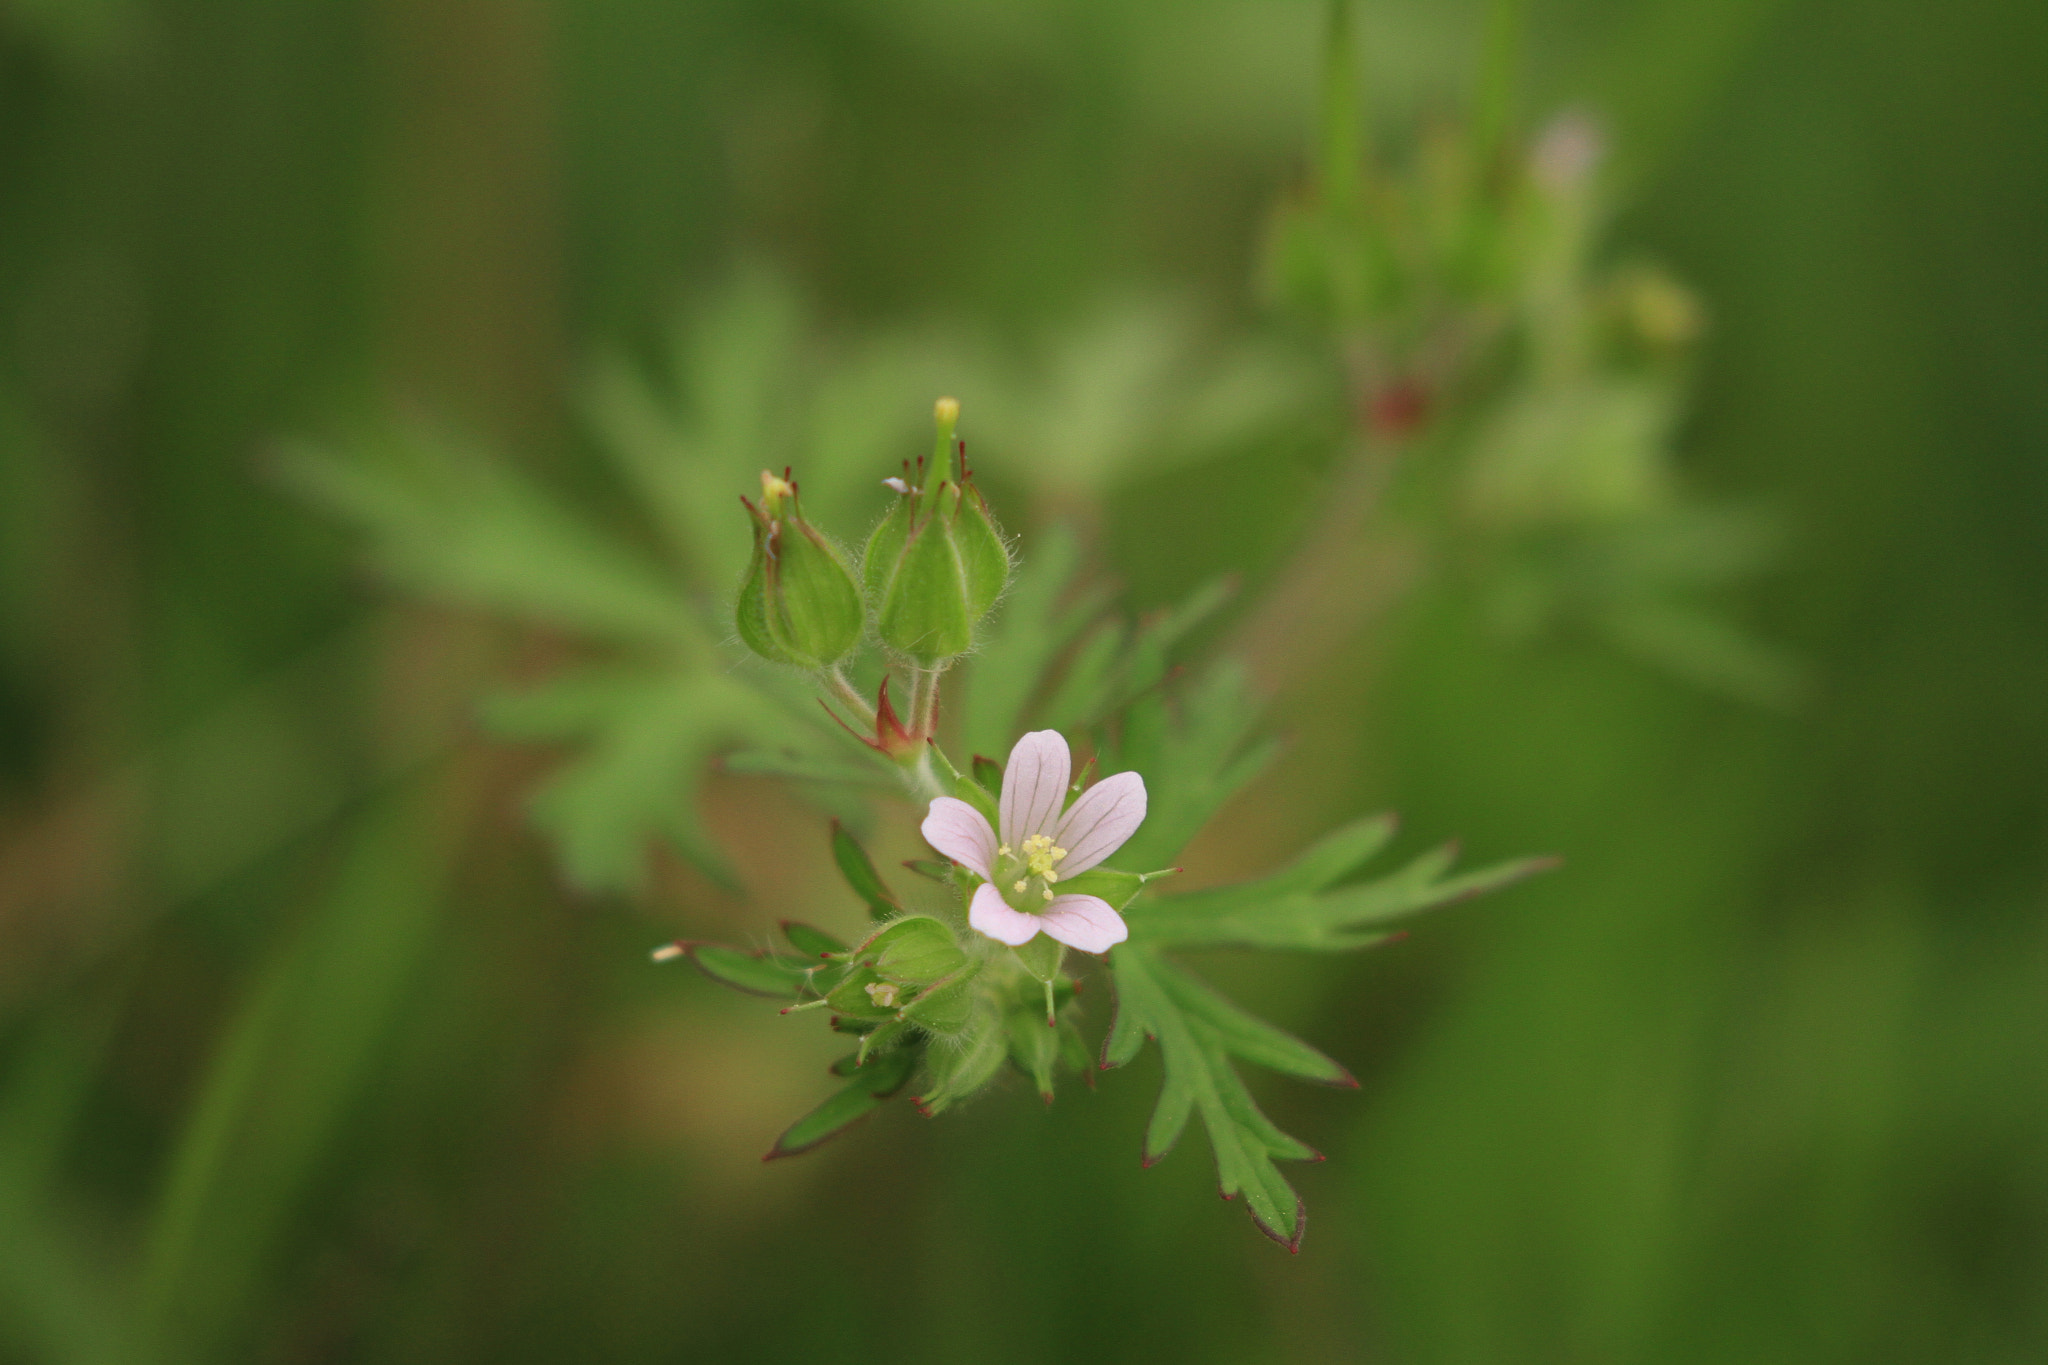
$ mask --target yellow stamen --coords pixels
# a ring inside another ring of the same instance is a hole
[[[880,1008],[892,1008],[897,1005],[899,997],[899,989],[896,983],[881,981],[867,984],[864,988],[873,1003]]]
[[[1026,889],[1027,883],[1025,879],[1020,879],[1013,884],[1013,891],[1021,893]]]
[[[1054,892],[1048,887],[1042,890],[1043,899],[1048,902],[1054,900]]]

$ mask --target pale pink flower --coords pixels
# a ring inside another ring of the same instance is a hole
[[[1043,931],[1055,940],[1085,952],[1102,953],[1129,936],[1123,918],[1105,901],[1093,895],[1055,892],[1055,884],[1101,864],[1134,833],[1145,818],[1147,799],[1142,777],[1134,772],[1117,773],[1094,784],[1068,807],[1064,804],[1071,778],[1071,753],[1061,734],[1048,730],[1026,733],[1013,748],[1004,775],[999,808],[1000,833],[968,802],[947,796],[933,799],[921,831],[932,847],[982,878],[970,903],[969,922],[980,934],[1019,947]]]

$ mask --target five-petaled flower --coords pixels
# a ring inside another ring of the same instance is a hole
[[[932,847],[982,878],[969,907],[969,922],[976,931],[1003,943],[1020,947],[1042,931],[1054,939],[1084,952],[1101,953],[1129,937],[1127,927],[1117,911],[1096,895],[1055,892],[1056,883],[1099,865],[1129,839],[1146,817],[1146,791],[1140,774],[1126,771],[1103,779],[1066,806],[1072,763],[1067,742],[1055,730],[1026,733],[1013,748],[1004,775],[999,807],[1000,837],[976,807],[950,796],[933,799],[921,831]]]

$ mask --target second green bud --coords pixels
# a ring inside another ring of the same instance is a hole
[[[864,582],[883,644],[916,663],[928,667],[944,663],[972,648],[976,628],[997,602],[1008,583],[1012,566],[1009,552],[965,466],[963,449],[955,434],[960,404],[943,398],[935,406],[938,436],[934,458],[919,487],[900,479],[888,481],[899,493],[897,502],[869,539],[863,561]]]

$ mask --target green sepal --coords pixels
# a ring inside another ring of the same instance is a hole
[[[917,1101],[920,1110],[932,1117],[979,1092],[997,1073],[1008,1056],[1007,1032],[991,1007],[983,1002],[976,1004],[969,1021],[972,1026],[964,1029],[957,1040],[937,1041],[923,1049],[928,1078],[925,1092]]]
[[[866,940],[855,951],[856,959],[889,980],[920,984],[935,982],[961,969],[968,962],[951,928],[941,920],[926,916],[914,916],[893,921]]]
[[[1124,872],[1104,867],[1097,867],[1056,883],[1059,894],[1086,894],[1098,897],[1121,913],[1147,884],[1174,875],[1179,869],[1167,869],[1143,874]]]
[[[754,522],[754,550],[734,608],[736,631],[751,650],[774,661],[814,669],[831,666],[852,649],[865,629],[866,613],[857,580],[840,549],[800,517],[793,492],[769,497],[765,492],[762,506],[747,505]]]
[[[972,758],[971,771],[974,781],[992,798],[999,798],[1005,769],[1002,764],[990,758],[977,754]]]
[[[999,827],[1000,823],[998,800],[976,779],[964,774],[955,776],[953,783],[953,794],[975,808],[989,824],[992,829]]]
[[[899,1048],[911,1038],[912,1030],[909,1024],[899,1019],[882,1025],[863,1036],[854,1057],[856,1068],[878,1063],[880,1055]]]
[[[915,514],[916,499],[907,493],[899,496],[883,519],[870,534],[862,556],[862,574],[863,584],[871,607],[879,609],[901,558]]]
[[[1070,1017],[1064,1017],[1059,1020],[1057,1032],[1059,1036],[1059,1052],[1061,1063],[1079,1074],[1093,1087],[1093,1066],[1088,1044]]]
[[[765,952],[748,952],[715,944],[687,943],[680,946],[691,962],[708,977],[724,985],[747,993],[771,997],[786,998],[802,994],[813,980],[817,964],[784,954]]]
[[[1061,1042],[1059,1030],[1038,1012],[1025,1008],[1014,1008],[1006,1013],[1005,1022],[1010,1058],[1025,1075],[1029,1076],[1041,1096],[1050,1104],[1054,1096],[1054,1072],[1060,1056]]]
[[[981,964],[977,961],[972,961],[954,974],[928,987],[901,1009],[900,1016],[935,1034],[953,1036],[966,1030],[975,1012],[976,997],[973,986]]]
[[[858,642],[865,627],[866,613],[857,583],[840,549],[794,515],[775,538],[780,552],[776,571],[769,576],[769,626],[789,649],[811,667],[829,666],[845,656]]]
[[[979,490],[969,486],[962,489],[955,503],[952,528],[966,587],[970,624],[977,622],[993,608],[1008,585],[1012,567],[1008,547],[995,527]]]
[[[878,632],[885,645],[918,663],[930,666],[963,654],[972,644],[973,617],[959,552],[941,513],[923,517],[912,527],[876,610]]]
[[[885,921],[900,913],[902,907],[895,894],[880,877],[871,860],[858,840],[835,819],[832,823],[831,843],[834,860],[851,889],[867,904],[871,918],[877,921]]]
[[[952,868],[947,864],[936,860],[919,858],[904,861],[903,866],[915,874],[943,884],[949,884],[952,879]]]
[[[764,1157],[764,1161],[801,1154],[838,1135],[873,1112],[889,1096],[901,1089],[914,1070],[916,1058],[914,1050],[898,1049],[878,1057],[872,1065],[860,1068],[843,1088],[785,1130]]]
[[[898,1017],[898,1006],[878,1004],[865,988],[871,985],[897,986],[864,965],[857,965],[825,997],[827,1005],[836,1013],[846,1018],[888,1021]]]
[[[835,936],[799,921],[784,920],[780,926],[785,936],[800,953],[816,958],[820,958],[845,953],[847,945]]]
[[[768,559],[764,546],[765,533],[758,524],[755,529],[755,550],[735,602],[735,626],[742,643],[756,654],[775,662],[801,666],[802,662],[785,648],[770,627],[767,589]]]
[[[1054,980],[1064,959],[1066,945],[1041,932],[1023,945],[1014,947],[1012,951],[1026,972],[1041,983],[1049,983]]]

